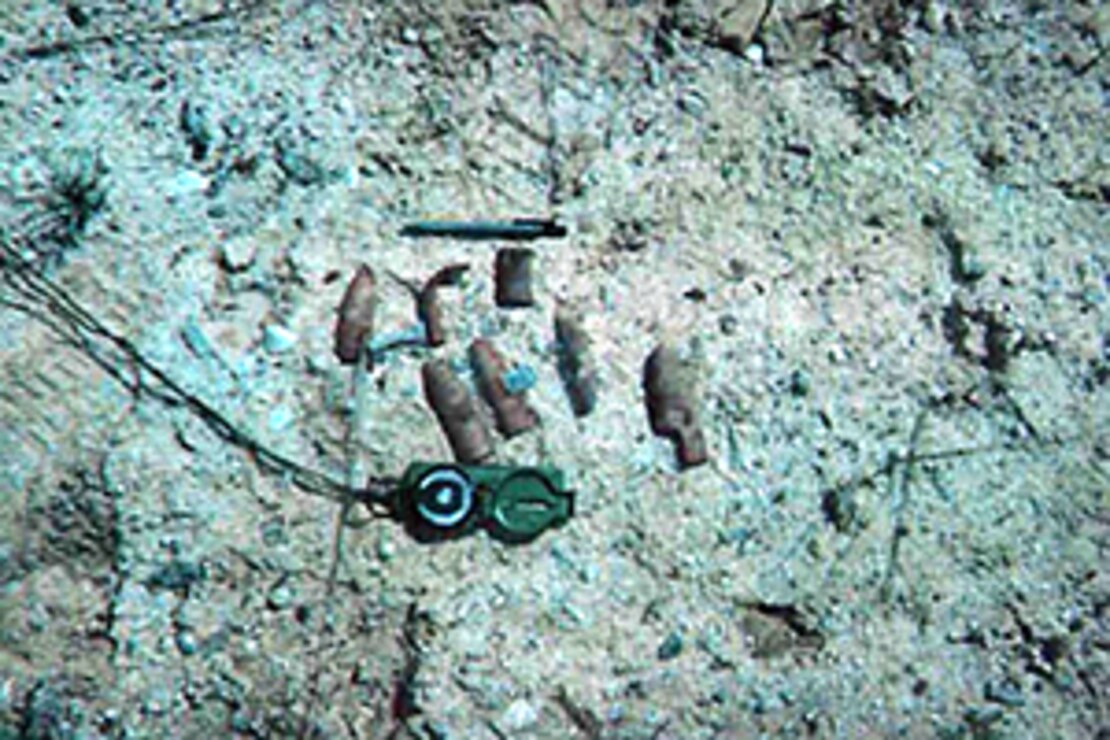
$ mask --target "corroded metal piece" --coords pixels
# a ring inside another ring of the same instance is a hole
[[[596,403],[597,391],[597,371],[590,350],[590,342],[579,321],[567,308],[561,306],[556,310],[554,323],[557,345],[558,369],[568,395],[573,412],[580,417],[587,415],[592,411]]]
[[[532,265],[535,255],[533,250],[525,248],[504,248],[497,252],[495,260],[495,301],[499,307],[526,307],[535,303],[532,287]]]
[[[489,435],[481,418],[476,400],[464,383],[454,375],[444,360],[432,360],[423,364],[422,375],[425,396],[445,433],[457,461],[464,464],[474,464],[490,459],[494,453]]]
[[[373,333],[374,315],[377,303],[376,292],[376,280],[373,272],[367,265],[362,264],[348,285],[338,309],[338,316],[334,335],[335,353],[340,361],[345,364],[357,363],[364,345]]]
[[[643,377],[643,383],[651,426],[654,433],[659,436],[664,436],[674,441],[680,466],[686,468],[703,464],[707,459],[706,442],[698,421],[693,397],[694,389],[688,373],[676,351],[666,344],[661,344],[654,349],[645,362]]]
[[[430,278],[426,282],[417,295],[417,301],[418,313],[425,326],[427,344],[432,347],[440,346],[446,342],[442,311],[438,302],[438,288],[442,286],[457,285],[465,272],[469,269],[469,265],[464,263],[449,265],[439,270]]]
[[[505,365],[500,355],[488,340],[482,339],[475,339],[470,346],[470,360],[474,371],[479,392],[484,399],[493,409],[498,430],[506,437],[512,437],[534,427],[538,422],[538,415],[525,401],[523,393],[510,393],[504,382]]]

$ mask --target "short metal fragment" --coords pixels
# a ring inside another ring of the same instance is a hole
[[[377,301],[375,288],[376,284],[374,273],[367,265],[363,264],[359,268],[347,287],[339,307],[334,337],[336,355],[343,364],[352,364],[358,361],[363,346],[372,335],[375,309]]]
[[[643,383],[652,430],[656,435],[668,437],[676,443],[679,466],[686,468],[702,464],[707,461],[707,451],[704,435],[698,422],[694,401],[690,396],[693,392],[692,384],[677,352],[667,344],[661,344],[654,349],[646,360],[643,376]]]
[[[580,417],[587,415],[591,412],[596,404],[597,388],[597,371],[590,350],[590,342],[581,325],[580,321],[565,307],[560,306],[555,313],[555,332],[557,343],[558,370],[567,392],[573,412]]]
[[[535,304],[532,288],[532,265],[535,255],[532,250],[525,248],[507,248],[498,250],[495,261],[495,301],[499,307],[526,307]]]
[[[494,453],[489,435],[481,418],[476,400],[463,382],[454,375],[444,360],[432,360],[423,364],[422,375],[425,396],[445,433],[457,461],[464,464],[475,464],[491,458]]]
[[[514,394],[509,392],[503,379],[505,371],[504,361],[490,342],[484,339],[477,339],[472,342],[470,349],[470,360],[473,367],[479,392],[486,402],[493,408],[498,430],[506,437],[512,437],[534,427],[538,422],[538,415],[526,402],[522,393]]]

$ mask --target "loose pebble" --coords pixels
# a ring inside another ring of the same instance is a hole
[[[267,352],[274,354],[281,354],[287,352],[293,348],[296,344],[298,337],[293,331],[279,324],[269,324],[264,330],[263,345]]]

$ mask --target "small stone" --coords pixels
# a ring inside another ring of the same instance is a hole
[[[256,246],[252,238],[240,237],[231,240],[220,247],[220,261],[222,266],[230,272],[242,272],[249,268],[253,263],[256,257]]]
[[[267,599],[267,605],[274,610],[281,610],[287,608],[292,602],[294,597],[293,590],[283,584],[274,587],[270,592]]]
[[[729,8],[721,14],[717,22],[717,42],[721,47],[734,53],[741,53],[750,48],[751,39],[755,36],[767,14],[768,0],[741,0],[730,4]]]
[[[696,90],[690,90],[680,93],[677,102],[679,109],[695,118],[700,119],[704,117],[709,106],[708,102],[703,94]]]
[[[186,656],[195,654],[198,648],[198,644],[195,635],[192,630],[186,630],[184,629],[177,632],[175,640],[178,649],[181,654]]]
[[[671,632],[658,647],[657,652],[657,658],[662,661],[668,661],[674,659],[682,652],[684,645],[682,637],[678,632]]]
[[[535,724],[539,718],[539,714],[536,708],[531,703],[524,699],[516,699],[504,712],[501,723],[508,729],[519,732]]]
[[[192,157],[194,161],[200,161],[204,159],[210,150],[213,139],[211,128],[204,107],[185,99],[182,104],[179,115],[179,125],[192,151]]]
[[[281,354],[286,352],[293,348],[298,340],[298,336],[291,330],[279,324],[270,324],[265,327],[263,339],[263,345],[267,352],[274,354]]]
[[[203,565],[187,561],[175,560],[167,565],[162,567],[149,577],[146,582],[147,587],[155,590],[184,591],[196,583],[203,581],[206,575]]]
[[[167,194],[171,197],[179,197],[201,192],[207,188],[210,182],[208,178],[198,172],[191,170],[186,170],[179,173],[168,182],[166,190]]]
[[[391,536],[387,534],[383,534],[379,540],[377,546],[377,553],[380,560],[384,562],[390,561],[396,554],[396,545]]]
[[[288,540],[283,523],[279,520],[272,520],[261,526],[261,535],[264,544],[270,547],[275,547],[285,544]]]
[[[290,428],[295,421],[295,417],[291,409],[282,403],[270,409],[267,420],[267,425],[270,431],[277,433],[282,432]]]
[[[290,137],[283,137],[276,143],[276,163],[288,180],[299,186],[311,186],[323,184],[329,177],[329,173],[322,164]]]
[[[854,534],[863,529],[863,525],[858,508],[851,489],[845,488],[834,488],[826,490],[822,497],[821,508],[826,520],[839,532],[843,534]]]
[[[988,681],[985,687],[984,694],[987,701],[996,703],[1011,707],[1024,707],[1025,701],[1020,685],[1012,679],[1006,679],[1001,681]]]
[[[798,369],[791,374],[789,384],[789,388],[792,395],[799,397],[803,397],[808,395],[811,388],[811,384],[809,376],[804,370]]]
[[[941,33],[945,27],[944,19],[945,15],[944,8],[937,2],[934,1],[926,3],[922,15],[922,22],[924,26],[930,33],[935,34]]]
[[[182,336],[186,344],[193,354],[202,359],[208,360],[218,356],[212,344],[198,323],[194,318],[190,318],[186,324],[182,331]]]
[[[534,386],[537,380],[536,372],[531,366],[525,365],[517,365],[505,371],[502,375],[502,380],[508,393],[515,395],[526,391]]]
[[[967,723],[975,727],[986,729],[1003,718],[1003,713],[1001,709],[997,707],[988,707],[972,706],[965,709],[964,714],[964,718]]]
[[[719,319],[719,326],[720,330],[724,335],[729,336],[734,335],[737,331],[739,322],[737,318],[730,314],[724,314]]]
[[[736,527],[731,529],[718,532],[718,540],[719,544],[728,546],[729,545],[734,546],[738,555],[743,555],[747,544],[752,541],[755,535],[754,531],[745,527]]]

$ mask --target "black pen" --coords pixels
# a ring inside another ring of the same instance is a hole
[[[525,241],[548,237],[555,238],[567,236],[567,228],[551,219],[527,218],[518,218],[506,221],[420,221],[407,224],[401,230],[400,235],[410,237],[440,237],[467,240],[492,240]]]

